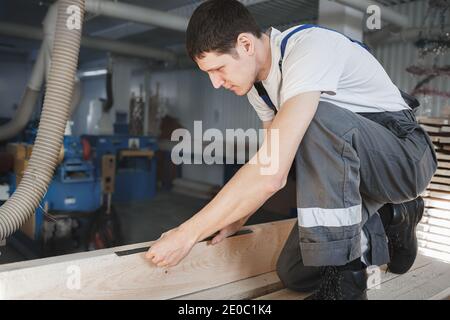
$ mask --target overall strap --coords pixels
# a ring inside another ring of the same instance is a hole
[[[287,44],[290,37],[299,32],[303,30],[312,28],[316,27],[336,32],[339,32],[337,31],[316,25],[312,24],[304,24],[294,29],[288,34],[283,38],[280,46],[281,52],[281,56],[278,64],[281,72],[282,70],[282,62],[284,57]],[[258,93],[258,94],[269,107],[273,110],[275,114],[277,114],[277,110],[275,106],[271,100],[266,90],[261,82],[255,82],[254,86]],[[350,41],[357,43],[370,52],[367,46],[361,42],[352,39],[347,37]]]
[[[284,57],[287,44],[290,37],[300,31],[312,28],[320,28],[325,29],[331,31],[337,32],[343,35],[343,34],[335,30],[320,26],[312,24],[304,24],[294,29],[282,39],[280,46],[281,56],[278,64],[281,72],[282,72],[282,62]],[[261,82],[255,82],[254,86],[258,93],[258,94],[269,107],[277,114],[277,110],[275,106],[271,100],[266,90]],[[409,106],[413,110],[420,106],[419,101],[414,97],[403,91],[398,88],[400,92],[402,97]],[[358,44],[369,52],[371,50],[363,43],[352,39],[344,35],[348,39],[353,42]]]
[[[255,89],[257,90],[258,94],[264,101],[274,112],[276,114],[277,114],[277,110],[275,106],[271,100],[266,90],[261,82],[256,82],[254,85]]]
[[[316,28],[320,28],[339,33],[341,34],[351,41],[358,44],[365,49],[371,54],[369,47],[362,42],[353,39],[335,30],[327,28],[322,26],[311,24],[306,24],[296,28],[283,38],[280,46],[281,54],[280,58],[279,63],[280,72],[282,72],[282,63],[285,53],[287,43],[290,37],[296,33],[303,30],[316,27]],[[398,88],[399,91],[402,97],[409,107],[413,110],[419,107],[420,105],[419,101],[413,96],[409,94]]]

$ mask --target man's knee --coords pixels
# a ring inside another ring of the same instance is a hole
[[[293,264],[286,264],[286,261],[279,259],[277,263],[276,271],[278,276],[285,287],[295,291],[306,292],[314,290],[318,285],[320,279],[320,275],[319,268],[313,267],[306,267],[302,265],[301,260]]]

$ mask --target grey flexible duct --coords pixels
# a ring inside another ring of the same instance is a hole
[[[27,86],[16,111],[14,118],[5,124],[0,127],[0,141],[10,139],[14,137],[18,134],[25,128],[33,113],[35,105],[37,101],[41,91],[36,91]]]
[[[81,38],[81,27],[84,15],[85,5],[84,0],[59,0],[55,39],[52,51],[52,61],[44,101],[44,105],[38,131],[33,150],[28,166],[16,191],[6,203],[0,207],[0,240],[4,239],[13,233],[32,216],[46,192],[54,172],[62,144],[66,123],[68,119],[77,64]],[[69,29],[66,24],[69,20],[68,6],[76,5],[80,10],[80,29]]]
[[[24,129],[31,118],[37,101],[41,91],[42,83],[44,82],[45,70],[48,57],[48,41],[44,39],[40,48],[38,56],[32,70],[29,81],[21,98],[20,102],[13,118],[8,122],[0,127],[0,141],[11,139],[20,133]]]

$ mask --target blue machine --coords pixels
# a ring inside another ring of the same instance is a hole
[[[96,178],[101,179],[101,174],[102,159],[103,155],[116,155],[115,191],[112,196],[112,202],[124,202],[143,201],[152,199],[156,193],[156,182],[157,178],[156,169],[156,158],[137,154],[133,156],[130,155],[121,157],[121,151],[131,150],[138,151],[151,151],[156,152],[158,148],[157,143],[155,138],[147,136],[139,136],[119,135],[86,135],[81,137],[88,141],[92,147]]]
[[[60,212],[68,213],[73,212],[93,212],[101,207],[101,182],[95,177],[94,168],[92,161],[84,159],[83,146],[80,137],[64,136],[64,159],[55,170],[55,174],[49,186],[48,190],[36,211],[35,218],[35,239],[40,238],[44,219],[44,212],[43,208],[46,207],[54,214]],[[15,174],[11,173],[9,178],[10,188],[10,196],[16,190],[16,179]],[[31,141],[35,139],[28,139],[27,143]]]
[[[64,136],[64,160],[56,169],[54,177],[42,202],[47,202],[49,210],[54,211],[65,211],[92,212],[101,207],[101,185],[100,180],[95,177],[95,169],[91,160],[86,160],[85,158],[83,145],[80,137],[68,136]]]

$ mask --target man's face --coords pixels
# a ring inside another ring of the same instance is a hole
[[[214,52],[205,52],[201,58],[196,59],[197,64],[202,71],[207,72],[213,85],[216,89],[223,87],[235,93],[236,95],[241,96],[247,94],[254,84],[256,76],[256,65],[254,55],[250,55],[245,51],[240,50],[239,46],[231,53],[222,54]]]

